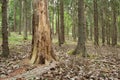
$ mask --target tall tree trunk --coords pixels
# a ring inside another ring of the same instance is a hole
[[[98,8],[97,4],[97,0],[93,0],[94,6],[94,45],[98,46],[99,44],[99,37],[98,24],[98,10],[97,6]]]
[[[109,16],[107,16],[106,19],[107,20],[106,23],[106,34],[107,38],[106,36],[107,41],[107,45],[110,45],[110,29],[111,25],[109,24],[111,24],[109,18]]]
[[[33,31],[32,46],[32,53],[30,58],[30,62],[33,63],[45,64],[47,60],[48,62],[55,59],[55,55],[53,53],[52,45],[51,41],[50,32],[50,26],[48,18],[48,14],[47,9],[48,11],[47,6],[47,0],[33,0],[33,9],[34,7],[33,16]]]
[[[20,10],[19,21],[19,35],[21,35],[21,28],[22,24],[21,26],[22,22],[22,0],[19,1],[20,6]]]
[[[72,36],[74,41],[78,40],[77,39],[77,31],[78,33],[77,29],[78,31],[77,26],[76,24],[78,24],[77,21],[77,16],[73,16],[78,13],[76,9],[76,4],[79,2],[76,1],[72,3],[73,6],[72,15],[71,15],[73,20],[72,23]]]
[[[86,42],[88,38],[87,33],[87,19],[86,14],[87,16],[87,11],[85,10],[87,10],[85,6],[84,13],[84,22],[85,34],[85,40]]]
[[[92,14],[89,14],[90,27],[90,31],[89,32],[90,36],[90,40],[93,40],[93,28],[92,21],[93,23],[92,18]]]
[[[88,56],[87,55],[86,53],[85,40],[85,35],[84,22],[84,0],[78,0],[78,34],[79,32],[78,37],[78,41],[77,46],[74,52],[72,53],[75,54],[80,54],[84,57]]]
[[[90,40],[93,40],[93,28],[91,24],[90,25]]]
[[[65,36],[64,32],[65,34],[64,29],[64,0],[60,0],[60,21],[61,33],[61,44],[64,44],[65,40]]]
[[[17,29],[16,22],[16,15],[17,9],[16,4],[17,6],[17,2],[18,1],[14,0],[14,7],[15,5],[14,10],[14,29],[15,33]]]
[[[55,26],[56,28],[55,35],[58,35],[58,16],[57,15],[58,11],[58,7],[56,7],[56,15],[55,19],[56,17],[56,22]]]
[[[10,26],[9,19],[10,15],[11,14],[7,14],[8,17],[7,17],[8,29],[8,36],[11,36],[10,32],[11,30],[10,31]],[[11,5],[8,5],[7,9],[7,13],[9,13],[10,9],[9,11],[10,7],[9,6]],[[7,4],[9,4],[9,1],[8,2]]]
[[[8,33],[7,28],[8,30],[7,17],[7,6],[8,0],[2,0],[2,54],[4,57],[8,57],[9,53],[8,40]]]
[[[106,26],[105,32],[106,30],[106,35],[107,45],[110,45],[110,37],[111,35],[110,34],[111,30],[110,32],[111,22],[110,20],[111,16],[111,11],[109,11],[107,7],[109,7],[109,1],[105,0],[104,1],[104,2],[102,3],[107,4],[104,8],[105,12],[104,10],[105,14],[105,20],[104,18],[105,22],[105,26]]]
[[[29,23],[29,33],[31,36],[32,32],[32,12],[33,14],[32,9],[32,0],[30,3],[30,13],[29,18],[30,16]]]
[[[58,31],[57,29],[58,33],[58,39],[59,45],[60,47],[62,43],[61,42],[61,34],[60,21],[60,7],[58,2],[58,14],[57,18],[58,16],[57,21],[57,27]]]
[[[52,35],[54,36],[55,31],[54,30],[54,25],[55,13],[55,5],[54,0],[53,0],[53,4],[52,15]]]
[[[104,9],[102,9],[101,12],[101,19],[102,31],[102,44],[104,47],[105,41],[105,26],[104,13]]]
[[[24,18],[23,16],[24,24],[23,22],[24,26],[24,40],[27,40],[27,28],[28,24],[27,21],[28,23],[27,18],[27,10],[28,12],[27,7],[27,1],[25,0],[23,2],[24,7],[23,10],[24,15],[23,13]]]
[[[115,5],[113,5],[113,19],[112,32],[112,46],[118,45],[117,44],[117,17],[116,12],[117,14],[115,7]]]
[[[77,36],[76,33],[76,27],[74,22],[73,21],[72,32],[72,36],[74,41],[76,41]]]

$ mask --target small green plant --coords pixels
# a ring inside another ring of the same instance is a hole
[[[67,54],[72,55],[73,55],[73,51],[75,50],[71,50],[67,52]]]

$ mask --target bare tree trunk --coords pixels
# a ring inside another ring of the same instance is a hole
[[[16,4],[17,6],[17,2],[18,1],[14,0],[14,7],[15,5],[14,10],[14,29],[15,33],[17,29],[16,22],[16,15],[17,9]]]
[[[85,34],[85,40],[86,42],[88,37],[87,36],[87,26],[86,22],[87,22],[86,16],[87,12],[86,10],[87,10],[85,6],[84,13],[84,22]]]
[[[22,21],[22,0],[19,1],[20,6],[20,10],[19,21],[19,35],[21,35],[21,31]]]
[[[79,32],[78,37],[78,41],[77,46],[74,52],[72,53],[75,54],[80,54],[84,57],[88,56],[87,55],[86,53],[85,40],[85,34],[84,21],[84,0],[78,0],[78,34]]]
[[[110,45],[110,28],[111,24],[110,26],[109,16],[107,16],[106,19],[107,20],[106,23],[106,34],[107,38],[106,36],[107,40],[107,45]]]
[[[65,34],[64,29],[64,0],[60,0],[60,21],[61,33],[61,44],[64,44],[65,40],[65,36],[64,32]]]
[[[101,12],[101,19],[102,31],[102,44],[104,47],[105,43],[105,26],[104,13],[104,9],[102,9]]]
[[[31,63],[45,64],[45,63],[55,59],[55,55],[53,53],[52,45],[51,41],[50,32],[50,27],[48,18],[47,5],[47,0],[33,0],[33,5],[34,3],[33,8],[34,8],[33,17],[33,31],[32,46],[32,52],[30,60]]]
[[[10,14],[7,14],[7,18],[8,28],[8,36],[11,36],[10,32],[11,30],[10,29],[10,25],[9,20]],[[8,5],[7,9],[7,13],[9,13],[9,6],[11,5]],[[8,3],[6,4],[9,4],[9,0]]]
[[[52,35],[54,36],[55,31],[54,30],[54,25],[55,13],[55,5],[54,0],[53,0],[53,4],[52,17]]]
[[[61,34],[60,21],[60,10],[59,12],[60,8],[59,3],[58,4],[58,16],[57,23],[57,27],[58,31],[57,29],[58,33],[58,39],[59,45],[60,47],[62,43],[61,42]]]
[[[27,10],[28,12],[27,7],[27,1],[25,0],[23,2],[24,9],[23,7],[23,17],[24,15],[23,19],[24,23],[23,22],[24,26],[24,40],[27,40],[27,30],[28,32],[27,28],[28,24],[27,17]]]
[[[7,6],[8,0],[2,0],[2,53],[3,57],[8,57],[9,53],[8,40],[8,33],[7,29],[8,29],[7,16]]]
[[[55,35],[58,35],[58,15],[57,17],[58,9],[57,11],[58,7],[57,6],[56,11],[56,27],[55,25],[56,28]]]
[[[29,17],[30,15],[29,24],[29,33],[31,36],[32,32],[32,12],[33,14],[32,9],[32,0],[30,3],[30,13]]]
[[[98,10],[97,6],[98,8],[97,4],[97,0],[93,0],[94,6],[94,43],[97,47],[99,44],[99,37],[98,24]]]
[[[118,45],[117,44],[117,17],[116,12],[117,14],[115,7],[115,5],[113,5],[113,19],[112,32],[112,46]]]
[[[76,36],[77,38],[76,31],[75,24],[73,22],[72,31],[72,36],[74,41],[76,41]]]

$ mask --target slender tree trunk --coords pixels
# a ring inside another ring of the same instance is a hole
[[[58,32],[58,39],[59,45],[60,47],[62,43],[61,42],[61,34],[60,21],[60,7],[58,2],[58,21],[57,19],[58,23],[57,21],[58,26],[57,24],[58,30],[57,29]]]
[[[56,11],[56,23],[55,27],[56,27],[55,35],[58,35],[58,21],[57,10]]]
[[[11,29],[10,31],[10,27],[9,18],[10,14],[6,15],[9,17],[7,17],[8,29],[8,36],[12,36],[10,34]],[[8,5],[7,9],[7,13],[9,13],[9,7],[10,5]],[[9,4],[9,0],[8,3]]]
[[[64,0],[60,0],[60,21],[61,33],[61,44],[64,44],[65,40],[65,36],[64,32],[65,34],[64,29]]]
[[[7,6],[8,0],[2,0],[2,54],[4,57],[8,57],[9,53],[8,40],[8,33],[7,29],[8,29],[7,16]]]
[[[111,22],[110,20],[111,16],[110,12],[111,13],[107,8],[109,5],[106,5],[106,7],[104,7],[105,19],[104,18],[105,22],[104,20],[105,24],[105,28],[106,34],[106,39],[107,45],[110,45],[110,34],[111,30],[110,32]],[[104,4],[108,4],[110,3],[106,0],[104,0],[103,4],[104,2]]]
[[[30,62],[33,63],[45,64],[47,60],[48,62],[55,59],[55,55],[53,53],[52,45],[51,41],[50,32],[50,28],[48,16],[47,7],[47,0],[33,0],[33,5],[34,3],[33,8],[34,8],[33,15],[33,31],[32,46],[32,53],[30,58]]]
[[[113,5],[113,19],[112,32],[112,46],[118,45],[117,44],[117,20],[116,22],[117,18],[116,11],[114,7],[116,5]]]
[[[98,8],[97,4],[97,0],[93,0],[94,6],[94,45],[98,46],[99,44],[99,37],[98,24],[98,10],[97,6]]]
[[[90,35],[90,40],[93,40],[93,28],[92,21],[93,23],[92,19],[92,15],[90,13],[89,17],[90,25],[90,33],[89,31]]]
[[[21,35],[21,28],[22,24],[21,26],[22,22],[22,0],[19,1],[20,5],[20,9],[19,22],[19,35]]]
[[[85,40],[85,35],[84,22],[84,0],[78,0],[78,34],[79,32],[78,37],[78,41],[77,46],[74,52],[72,53],[75,54],[80,54],[84,57],[88,56],[87,55],[86,53]]]
[[[104,14],[104,10],[102,8],[101,13],[101,19],[102,31],[102,44],[104,47],[105,43],[105,25]]]
[[[87,41],[87,23],[86,25],[87,19],[86,15],[87,13],[86,8],[85,6],[84,13],[84,22],[85,34],[85,41]]]
[[[53,7],[52,14],[53,12],[52,17],[52,35],[54,36],[55,31],[54,30],[54,25],[55,13],[55,8],[54,4],[55,6],[54,0],[53,1]]]
[[[18,1],[14,0],[14,7],[15,5],[14,10],[14,31],[15,33],[17,29],[16,24],[16,15],[17,9],[16,4],[17,6],[17,2]]]
[[[76,33],[76,27],[74,22],[73,21],[72,33],[73,40],[76,41],[77,36]]]
[[[77,20],[76,16],[73,15],[78,13],[76,9],[76,5],[77,1],[76,1],[72,4],[73,6],[72,15],[71,15],[73,20],[72,23],[72,36],[74,41],[78,40],[77,39],[77,32],[78,32],[76,28],[77,28],[77,24],[76,26],[77,22]]]
[[[106,21],[106,35],[107,45],[110,45],[110,38],[109,27],[110,29],[108,21]],[[108,20],[107,17],[106,20]]]
[[[33,14],[32,9],[32,0],[30,3],[30,13],[29,18],[30,16],[29,23],[29,33],[31,36],[32,32],[32,12]]]
[[[27,18],[27,4],[26,6],[27,2],[26,0],[24,1],[23,2],[24,7],[23,11],[24,15],[23,13],[24,18],[23,16],[24,20],[23,18],[24,22],[24,40],[27,40],[27,30],[28,32],[27,28],[28,24],[27,21],[28,23]]]

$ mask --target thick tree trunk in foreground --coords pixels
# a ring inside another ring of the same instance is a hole
[[[45,64],[47,60],[47,62],[48,62],[55,59],[55,55],[53,53],[51,40],[50,33],[50,27],[48,18],[47,5],[47,0],[33,0],[33,9],[34,7],[33,16],[33,32],[32,47],[32,53],[30,59],[31,57],[30,62],[32,63]]]
[[[79,32],[78,37],[78,41],[77,46],[74,52],[72,53],[75,54],[79,54],[83,56],[83,57],[87,56],[86,53],[85,40],[85,35],[84,22],[84,0],[78,0],[78,34]]]
[[[8,57],[9,53],[8,40],[8,33],[7,28],[8,30],[7,19],[7,6],[8,0],[2,0],[2,40],[3,38],[2,43],[2,54],[4,57]]]

